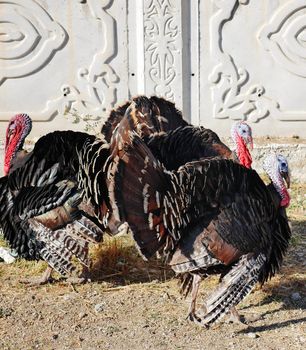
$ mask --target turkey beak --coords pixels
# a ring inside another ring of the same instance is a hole
[[[281,171],[281,175],[284,179],[287,185],[287,188],[290,188],[290,179],[289,172],[287,172]]]

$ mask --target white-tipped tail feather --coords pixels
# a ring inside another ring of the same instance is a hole
[[[239,261],[224,278],[220,285],[207,299],[204,306],[197,312],[197,317],[201,325],[208,326],[222,318],[229,310],[240,302],[246,295],[250,293],[258,280],[262,269],[266,261],[266,257],[262,254],[256,256],[249,254],[243,256]]]

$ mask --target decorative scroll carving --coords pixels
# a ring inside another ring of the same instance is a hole
[[[78,72],[78,79],[83,89],[76,86],[70,86],[65,83],[62,87],[62,96],[55,100],[48,102],[46,110],[48,114],[52,110],[56,109],[58,113],[66,113],[71,111],[75,111],[82,116],[86,116],[87,120],[99,120],[104,111],[110,106],[114,105],[117,99],[116,94],[116,84],[119,80],[119,78],[109,63],[107,63],[115,53],[114,39],[116,35],[114,21],[113,17],[108,14],[105,9],[112,3],[112,0],[86,0],[93,17],[100,21],[102,28],[103,37],[101,38],[102,48],[93,58],[92,62],[88,68],[80,68]]]
[[[88,120],[100,120],[103,112],[108,107],[116,102],[116,89],[114,86],[118,81],[118,77],[112,68],[107,64],[102,64],[100,60],[101,53],[97,53],[94,57],[89,69],[83,68],[79,70],[78,75],[79,81],[85,84],[86,88],[84,91],[79,89],[75,86],[71,86],[67,84],[62,85],[61,89],[62,95],[58,98],[54,100],[48,101],[45,109],[42,114],[42,116],[47,115],[52,116],[56,114],[65,114],[71,112],[75,112],[79,115],[84,117]]]
[[[249,80],[249,75],[246,69],[241,67],[237,67],[233,58],[223,50],[222,41],[222,32],[224,24],[232,19],[239,5],[247,5],[250,0],[212,0],[219,9],[212,17],[210,24],[210,49],[212,57],[219,62],[213,69],[209,77],[212,87],[213,114],[216,119],[230,118],[235,120],[243,118],[252,122],[257,122],[262,119],[270,116],[279,121],[306,121],[306,116],[305,111],[282,111],[278,102],[266,95],[264,87],[257,84],[246,86]],[[305,1],[300,0],[290,1],[290,11],[288,11],[289,7],[286,6],[275,14],[276,18],[281,17],[279,13],[292,13],[302,9],[302,2],[306,8]],[[304,29],[299,31],[295,31],[297,40],[299,40],[301,45],[304,40],[305,34]],[[276,28],[280,30],[279,25],[284,25],[283,20],[276,20],[274,16],[271,21]],[[304,52],[300,46],[299,50]],[[296,23],[301,23],[299,19]],[[264,29],[261,33],[265,33]]]
[[[270,22],[263,26],[258,36],[259,40],[267,51],[271,54],[276,62],[292,73],[299,76],[306,77],[306,25],[305,21],[306,11],[306,4],[305,0],[293,0],[285,4],[278,9],[271,19]]]
[[[144,23],[145,41],[145,58],[148,63],[149,68],[148,73],[149,77],[154,84],[154,92],[159,95],[163,95],[169,99],[173,99],[174,95],[172,84],[176,76],[175,61],[175,52],[177,51],[176,42],[178,35],[178,27],[175,21],[175,9],[170,0],[153,0],[149,1],[145,1],[145,19]]]
[[[0,38],[0,86],[6,79],[23,77],[34,73],[41,69],[53,56],[55,52],[63,47],[67,41],[67,35],[64,29],[56,22],[51,17],[41,6],[34,1],[30,0],[16,0],[4,1],[0,0],[0,29],[1,33]]]
[[[266,96],[264,87],[260,85],[253,85],[243,89],[243,86],[249,81],[249,75],[246,69],[236,66],[234,59],[228,54],[224,52],[222,45],[222,32],[224,24],[232,18],[239,4],[246,5],[250,2],[247,0],[225,0],[227,1],[214,0],[214,2],[219,9],[213,16],[210,23],[211,51],[211,55],[220,63],[214,67],[209,79],[212,84],[212,100],[214,105],[213,118],[221,119],[228,118],[236,120],[244,118],[252,122],[257,122],[270,114],[271,110],[276,111],[279,107],[278,103]]]
[[[82,6],[88,6],[91,14],[99,23],[97,24],[102,27],[100,40],[102,48],[94,56],[89,66],[80,68],[77,73],[78,84],[73,86],[64,83],[61,87],[58,97],[47,101],[44,109],[38,112],[32,111],[28,112],[34,121],[45,121],[50,120],[58,114],[74,113],[89,120],[99,120],[104,111],[111,106],[117,101],[116,88],[119,78],[114,70],[108,62],[109,62],[116,52],[114,41],[116,35],[114,21],[113,17],[108,14],[105,9],[109,7],[113,0],[87,0],[85,5],[83,0],[79,5]],[[7,119],[17,112],[12,111],[10,112],[2,113],[0,117]],[[11,31],[10,36],[5,36],[3,40],[11,40],[11,37],[20,37],[17,31],[14,35]],[[20,0],[23,3],[34,1]]]

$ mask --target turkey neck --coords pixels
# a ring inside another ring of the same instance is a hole
[[[288,207],[290,203],[290,197],[281,175],[278,171],[272,172],[274,171],[269,171],[268,174],[271,180],[273,185],[280,196],[281,198],[280,206],[283,207]]]

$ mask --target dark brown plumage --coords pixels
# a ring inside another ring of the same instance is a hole
[[[147,136],[153,133],[173,130],[181,126],[187,126],[188,124],[183,118],[181,112],[177,109],[173,103],[157,96],[152,96],[149,98],[145,96],[138,96],[127,102],[123,105],[111,111],[109,118],[107,119],[102,128],[101,132],[104,136],[107,142],[110,142],[115,130],[123,119],[126,121],[120,126],[127,131],[135,131],[142,137]]]
[[[179,126],[174,130],[158,131],[162,129],[165,130],[168,126],[161,128],[155,115],[158,108],[147,98],[143,96],[135,99],[132,103],[120,108],[118,113],[114,112],[113,115],[117,121],[117,126],[113,131],[111,142],[111,152],[113,158],[120,154],[124,144],[129,142],[129,132],[134,130],[143,139],[157,159],[161,161],[168,170],[176,170],[182,165],[188,162],[205,158],[217,157],[239,161],[243,164],[248,167],[251,163],[251,159],[246,146],[247,141],[252,143],[251,129],[246,123],[238,122],[233,125],[231,132],[239,155],[243,159],[238,159],[236,153],[231,151],[227,146],[223,144],[216,133],[209,129],[187,125]],[[181,290],[186,297],[191,290],[193,298],[192,305],[194,305],[197,293],[196,284],[191,281],[196,275],[187,273],[184,277]],[[166,120],[171,121],[171,117],[176,116],[181,116],[172,104],[160,98],[156,98],[161,104],[167,103],[168,108],[163,110]],[[176,121],[175,123],[170,123],[173,127],[179,125]],[[121,222],[119,217],[115,217],[114,221]],[[247,165],[243,163],[246,158],[248,160]],[[214,273],[220,270],[215,268]],[[117,171],[112,168],[111,172]],[[129,211],[134,209],[130,206]],[[113,187],[111,180],[110,187]],[[114,218],[115,214],[110,216]],[[120,202],[120,198],[116,199]],[[111,193],[112,200],[114,200]]]
[[[188,162],[205,158],[210,158],[217,157],[236,160],[237,158],[235,154],[222,142],[216,133],[209,129],[203,127],[185,126],[170,131],[166,133],[165,132],[154,134],[146,138],[145,137],[145,142],[155,157],[169,170],[177,170],[182,165]]]
[[[206,302],[206,309],[201,310],[195,318],[203,325],[209,325],[218,319],[239,302],[253,287],[257,281],[264,282],[278,270],[287,247],[290,236],[290,231],[287,221],[273,200],[270,192],[255,171],[247,169],[229,160],[219,159],[208,159],[189,163],[172,172],[166,171],[139,137],[134,134],[122,146],[114,157],[109,179],[112,184],[111,196],[113,197],[114,211],[118,220],[127,221],[130,227],[137,245],[144,258],[149,258],[162,249],[167,256],[170,265],[178,273],[197,271],[203,274],[228,271],[219,288]]]
[[[141,137],[145,139],[154,134],[161,132],[166,132],[181,126],[182,127],[189,124],[183,118],[181,112],[178,111],[173,103],[162,98],[154,96],[149,98],[145,96],[138,96],[129,101],[122,106],[115,109],[111,112],[110,116],[102,128],[102,133],[107,141],[112,143],[112,151],[113,155],[120,151],[123,144],[125,143],[130,131],[136,132]],[[112,233],[117,233],[122,221],[113,215],[111,207],[111,203],[113,199],[111,194],[100,208],[101,216],[103,221],[107,223]],[[105,172],[112,172],[112,166],[109,161],[104,167]],[[95,167],[100,167],[100,162],[94,160]],[[107,186],[113,186],[110,182]],[[93,172],[97,171],[95,168]]]
[[[124,109],[125,113],[123,117],[121,109],[119,114],[121,119],[113,133],[111,141],[111,152],[113,157],[120,153],[125,144],[129,142],[129,132],[134,130],[141,136],[156,158],[169,170],[176,170],[182,165],[188,162],[205,158],[217,157],[239,161],[244,165],[244,158],[251,161],[250,157],[244,157],[245,153],[249,154],[246,147],[246,142],[252,142],[251,130],[247,124],[238,122],[233,125],[231,133],[234,135],[234,141],[236,145],[236,150],[239,149],[238,153],[243,159],[238,159],[236,154],[223,144],[217,134],[210,130],[203,127],[181,126],[173,130],[157,132],[160,128],[156,128],[157,120],[154,127],[152,120],[154,113],[151,101],[145,97],[141,97],[129,105],[125,105]],[[194,304],[197,294],[195,288],[196,284],[191,281],[196,275],[187,273],[184,277],[181,290],[186,297],[191,290],[193,297],[192,305]],[[171,120],[171,115],[177,115],[177,110],[172,111],[168,110],[167,120]],[[120,218],[116,217],[115,221],[120,222]],[[126,210],[134,210],[132,206]],[[146,121],[148,121],[150,128],[147,127]],[[120,202],[119,196],[116,200]],[[112,168],[112,172],[117,171]],[[113,186],[112,181],[109,186]],[[214,274],[218,269],[214,269]],[[120,119],[117,118],[118,123]]]

